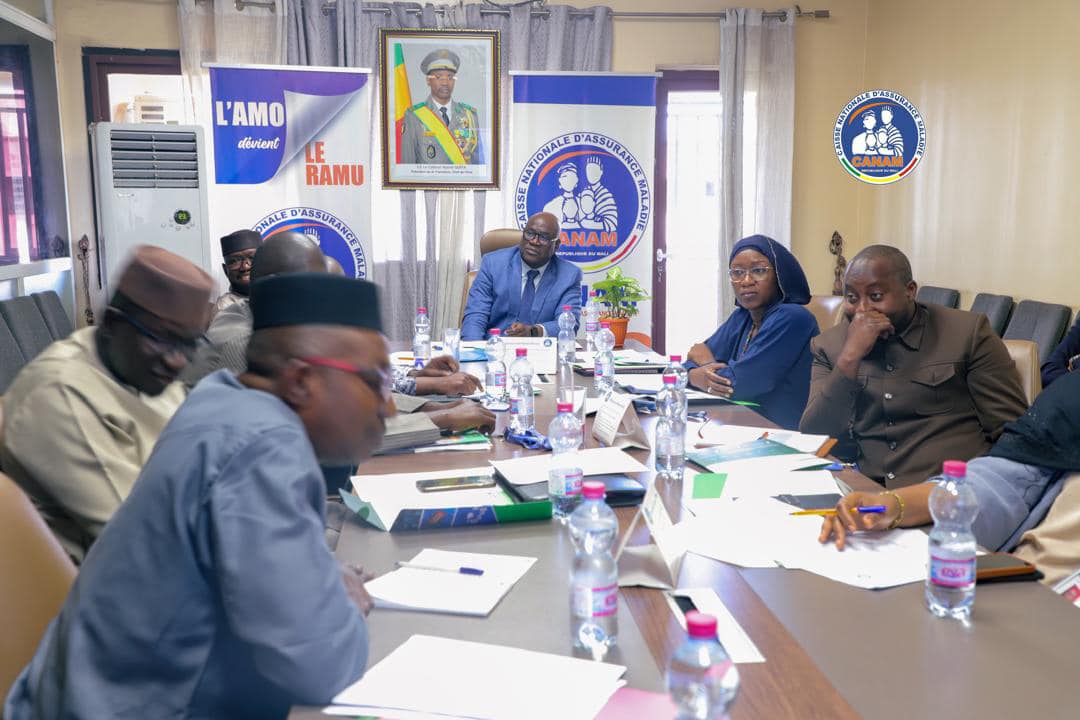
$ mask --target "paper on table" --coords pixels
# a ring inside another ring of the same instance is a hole
[[[388,716],[385,709],[368,706],[358,706],[335,705],[326,707],[321,710],[322,714],[332,716],[341,716],[355,719],[380,718],[380,720],[473,720],[462,716],[423,712],[417,712],[402,710],[393,710]]]
[[[577,455],[577,460],[584,476],[603,474],[644,472],[648,469],[637,460],[618,448],[593,448],[579,451]],[[491,464],[510,483],[516,485],[530,484],[547,479],[551,460],[550,454],[542,454],[506,460],[491,460]]]
[[[402,509],[431,509],[451,507],[474,507],[512,504],[512,500],[498,487],[468,489],[423,493],[416,488],[416,481],[452,477],[489,476],[494,473],[489,465],[471,468],[385,475],[358,475],[351,478],[354,492],[361,500],[370,505],[384,526],[383,530],[388,530]]]
[[[714,616],[717,620],[717,636],[732,662],[738,664],[766,662],[763,655],[712,588],[688,588],[668,592],[668,600],[673,613],[683,629],[686,630],[686,618],[674,601],[674,597],[681,596],[689,598],[699,612]]]
[[[726,499],[748,498],[763,499],[782,494],[820,494],[837,492],[837,486],[831,473],[824,470],[806,470],[804,471],[772,472],[755,472],[739,471],[726,473],[727,478],[724,483],[722,497]],[[690,502],[692,508],[699,501],[691,497]]]
[[[378,607],[485,616],[491,612],[501,599],[535,562],[537,558],[514,556],[444,551],[435,549],[425,549],[409,561],[410,563],[452,569],[463,567],[483,569],[483,575],[470,575],[451,572],[403,567],[382,575],[367,583],[365,587]]]
[[[782,444],[804,453],[815,454],[830,439],[828,435],[811,435],[787,430],[775,429],[710,422],[703,426],[688,427],[687,448],[706,444],[723,446],[743,444],[760,438],[767,433],[768,439]]]
[[[622,666],[501,646],[422,635],[414,635],[369,670],[363,677],[334,698],[333,703],[451,714],[484,720],[537,720],[593,718],[622,683],[620,679],[626,668]],[[558,691],[549,691],[528,684],[536,682]]]

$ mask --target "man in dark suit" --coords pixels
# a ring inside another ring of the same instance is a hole
[[[1004,344],[991,329],[984,315],[915,302],[916,288],[908,259],[896,248],[874,244],[853,257],[845,275],[845,320],[812,340],[813,362],[809,402],[799,425],[803,432],[833,435],[840,440],[836,453],[850,460],[857,460],[861,472],[891,489],[916,483],[938,473],[945,459],[967,460],[987,451],[1006,425],[1028,410],[1017,370]]]
[[[486,338],[488,329],[499,327],[507,336],[556,336],[559,330],[557,318],[567,304],[577,320],[580,315],[582,273],[575,265],[554,255],[561,239],[558,220],[550,213],[542,212],[529,217],[518,246],[494,251],[484,256],[476,279],[468,296],[461,331],[462,340],[477,340]]]

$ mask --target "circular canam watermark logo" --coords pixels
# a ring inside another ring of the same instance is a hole
[[[366,278],[368,274],[368,263],[360,240],[347,224],[329,212],[314,207],[292,207],[279,210],[261,219],[253,229],[265,238],[280,232],[293,231],[307,235],[320,244],[323,253],[336,259],[341,265],[347,277]]]
[[[622,143],[605,135],[587,132],[571,132],[556,137],[542,145],[526,163],[515,190],[515,214],[520,227],[524,228],[530,215],[543,211],[551,213],[559,220],[561,231],[559,256],[578,265],[583,272],[596,272],[618,264],[632,252],[647,227],[651,211],[651,193],[648,179],[640,163]]]
[[[857,179],[870,184],[881,185],[895,182],[912,172],[922,159],[925,150],[926,136],[924,119],[915,106],[901,94],[888,90],[872,90],[860,94],[847,103],[837,119],[834,129],[834,146],[837,157],[844,169]]]

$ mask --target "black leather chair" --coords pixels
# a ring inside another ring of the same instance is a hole
[[[975,297],[970,308],[971,312],[984,314],[995,332],[1000,336],[1004,333],[1013,310],[1014,304],[1013,298],[1009,296],[986,293],[978,293]]]
[[[53,339],[57,340],[66,338],[73,330],[71,321],[63,307],[60,299],[56,292],[52,290],[31,295],[37,306]]]
[[[1044,363],[1061,340],[1068,326],[1071,315],[1070,307],[1062,305],[1029,300],[1025,300],[1017,304],[1003,336],[1004,339],[1020,339],[1034,341],[1039,349],[1039,364]]]
[[[23,353],[7,324],[0,315],[0,396],[4,393],[18,373],[27,362]]]
[[[0,313],[6,322],[19,346],[27,362],[31,360],[53,341],[54,339],[36,302],[31,296],[14,297],[0,302]]]
[[[924,304],[929,303],[936,304],[954,309],[958,308],[960,295],[958,290],[927,285],[918,287],[916,300]]]

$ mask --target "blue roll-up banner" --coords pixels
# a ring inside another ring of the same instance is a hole
[[[371,155],[370,71],[352,69],[260,66],[210,66],[215,175],[211,201],[213,212],[211,226],[216,238],[239,228],[252,228],[266,237],[284,231],[299,231],[318,241],[324,253],[337,259],[350,277],[368,277],[371,254],[371,229],[369,160]]]
[[[512,73],[512,158],[516,175],[514,214],[518,226],[523,228],[529,216],[540,211],[552,212],[560,220],[561,240],[558,255],[579,265],[587,285],[603,278],[608,269],[617,265],[627,274],[637,278],[648,292],[652,282],[652,226],[656,74],[589,73]],[[631,329],[649,332],[651,321],[650,302],[639,303],[639,314],[631,320]]]

